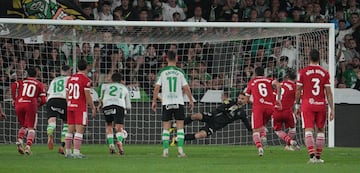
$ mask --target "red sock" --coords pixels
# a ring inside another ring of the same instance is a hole
[[[260,134],[260,138],[265,137],[266,137],[266,128],[264,127],[262,128],[261,129]]]
[[[313,133],[311,132],[305,132],[305,143],[307,147],[309,155],[314,155],[314,142]]]
[[[254,132],[253,135],[253,140],[257,148],[262,148],[261,140],[260,135],[260,133],[258,132]]]
[[[80,151],[80,149],[82,142],[83,138],[83,134],[77,133],[75,133],[74,140],[74,153],[76,153]]]
[[[66,133],[65,138],[65,145],[66,153],[69,154],[71,153],[71,145],[73,137],[73,134],[71,133]]]
[[[275,132],[279,138],[283,139],[286,143],[288,145],[290,145],[291,137],[287,135],[284,131],[280,130],[281,131],[275,131]]]
[[[320,158],[323,148],[323,147],[325,143],[325,134],[323,133],[317,133],[316,142],[316,157],[319,158]]]
[[[26,128],[25,127],[21,127],[18,131],[18,137],[17,135],[18,139],[21,139],[21,141],[24,137],[26,133]]]
[[[29,146],[31,146],[35,137],[35,130],[28,130],[27,139],[26,145],[27,144]]]
[[[290,128],[288,132],[288,136],[292,139],[295,139],[296,132],[296,128]]]

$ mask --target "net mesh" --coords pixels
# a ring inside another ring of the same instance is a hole
[[[248,81],[254,76],[254,68],[258,66],[264,66],[266,75],[282,80],[287,68],[299,69],[308,64],[307,54],[311,48],[318,48],[324,58],[322,64],[326,69],[329,65],[327,56],[329,35],[328,28],[269,28],[255,27],[251,28],[231,27],[158,27],[134,26],[93,26],[35,25],[3,23],[0,36],[1,54],[0,58],[1,78],[1,103],[8,116],[8,121],[0,121],[0,143],[12,143],[16,141],[18,125],[10,97],[9,84],[26,76],[25,68],[30,67],[36,67],[40,72],[38,78],[47,85],[56,76],[60,75],[60,67],[65,64],[75,67],[77,60],[84,59],[88,60],[89,76],[93,80],[94,98],[96,98],[95,90],[100,84],[108,81],[112,72],[119,71],[124,74],[126,83],[131,92],[132,108],[125,118],[125,128],[130,135],[125,142],[135,144],[155,144],[161,142],[161,116],[159,112],[155,113],[151,112],[151,104],[152,92],[156,74],[160,68],[165,65],[166,52],[171,51],[177,52],[179,60],[177,65],[185,70],[196,102],[193,112],[186,110],[187,117],[196,112],[210,112],[221,104],[220,93],[224,92],[234,100],[240,91],[244,90]],[[236,121],[206,139],[190,142],[201,144],[252,144],[252,136],[240,121]],[[105,143],[105,121],[103,115],[99,113],[94,120],[90,119],[84,137],[86,143]],[[46,143],[47,112],[43,106],[38,112],[37,143]],[[268,143],[276,145],[282,143],[273,131],[269,122],[268,127]],[[194,122],[186,128],[186,133],[196,133],[204,124],[200,122]],[[59,143],[60,139],[61,121],[57,120],[58,125],[55,131],[55,140]],[[304,135],[301,128],[301,123],[297,123],[297,138],[301,142]],[[280,56],[289,56],[289,62],[285,63]],[[250,119],[251,111],[251,104],[246,109]]]

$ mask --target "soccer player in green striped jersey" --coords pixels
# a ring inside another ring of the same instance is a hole
[[[122,74],[117,72],[117,73],[112,74],[111,78],[112,82],[100,85],[99,89],[100,103],[98,108],[102,107],[102,110],[105,117],[106,125],[107,142],[109,145],[110,154],[114,154],[115,152],[114,138],[113,129],[113,124],[115,124],[117,142],[116,143],[118,150],[119,155],[124,155],[123,144],[123,139],[127,137],[127,133],[124,129],[124,124],[125,110],[130,110],[131,106],[129,90],[126,86],[122,84],[123,78]]]
[[[169,141],[170,135],[169,130],[171,126],[170,120],[174,117],[176,121],[177,132],[178,142],[178,157],[184,157],[186,156],[183,150],[184,140],[184,121],[185,117],[183,93],[185,93],[189,99],[189,104],[191,111],[194,105],[192,93],[185,77],[184,71],[176,66],[177,58],[175,52],[169,51],[167,55],[167,59],[168,65],[160,70],[158,74],[153,94],[152,109],[155,113],[157,105],[157,99],[160,98],[159,95],[160,87],[162,91],[161,95],[162,107],[162,120],[163,130],[162,134],[163,152],[163,157],[168,157]]]
[[[61,141],[62,143],[58,150],[59,154],[64,154],[65,136],[68,130],[67,117],[67,110],[66,93],[66,89],[65,89],[67,81],[71,73],[70,67],[66,65],[64,65],[61,69],[61,76],[54,78],[51,82],[47,92],[47,106],[48,124],[47,128],[48,142],[48,147],[51,151],[52,150],[54,146],[53,141],[53,134],[54,130],[56,127],[56,119],[57,117],[63,120],[63,127],[61,135]]]

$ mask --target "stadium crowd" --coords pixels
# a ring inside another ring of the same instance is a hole
[[[114,21],[154,21],[215,22],[219,21],[234,22],[259,22],[334,23],[336,30],[336,80],[335,87],[342,88],[354,88],[360,90],[360,46],[360,27],[360,8],[357,0],[330,0],[326,1],[314,0],[289,0],[285,1],[275,0],[154,0],[100,0],[96,3],[90,3],[76,2],[86,15],[95,20]],[[157,70],[165,65],[166,51],[172,51],[177,52],[179,59],[178,65],[186,70],[190,82],[190,86],[194,91],[194,97],[200,98],[206,89],[228,89],[229,78],[225,75],[224,70],[217,69],[216,65],[219,61],[213,56],[214,52],[213,47],[207,43],[175,44],[128,44],[122,43],[116,44],[82,43],[76,46],[75,55],[71,43],[53,41],[42,44],[25,44],[23,39],[17,39],[1,38],[0,43],[0,81],[3,85],[0,97],[7,97],[9,83],[25,76],[25,68],[30,67],[37,67],[39,77],[46,85],[59,73],[62,65],[73,66],[73,55],[80,59],[86,59],[90,70],[88,75],[94,82],[95,87],[108,80],[113,72],[120,71],[124,73],[127,85],[143,88],[150,95],[155,81]],[[241,50],[251,52],[243,56],[239,72],[236,76],[235,84],[239,83],[238,90],[244,89],[245,85],[254,75],[255,66],[263,65],[266,69],[266,74],[278,78],[282,78],[288,68],[295,68],[296,61],[306,62],[306,58],[300,59],[294,59],[298,54],[297,50],[293,45],[295,38],[291,37],[282,37],[270,42],[252,40],[244,45],[257,45],[256,49],[252,46],[242,47]],[[112,32],[103,32],[104,39],[112,39]],[[122,28],[116,28],[117,32],[127,32]],[[196,32],[197,28],[189,28],[189,32]],[[310,49],[304,46],[305,56]]]

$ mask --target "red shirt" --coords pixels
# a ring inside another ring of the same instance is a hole
[[[46,93],[44,88],[44,84],[34,78],[29,77],[23,80],[19,80],[11,84],[11,90],[12,98],[15,104],[29,103],[33,103],[37,105],[35,106],[40,106],[46,103]]]
[[[326,111],[325,88],[325,86],[330,86],[330,80],[329,73],[319,65],[309,65],[300,71],[298,78],[298,82],[297,85],[299,85],[303,87],[302,97],[301,101],[302,103],[302,109],[306,109],[314,111]]]
[[[68,110],[73,110],[80,109],[84,111],[86,111],[87,105],[86,101],[85,90],[90,90],[91,85],[91,81],[85,74],[81,73],[77,73],[77,74],[72,75],[68,80],[67,84],[66,89],[68,93]]]
[[[296,85],[296,83],[290,80],[286,80],[282,82],[281,83],[281,96],[282,110],[285,110],[292,109],[293,106],[295,101]]]
[[[246,95],[248,96],[252,95],[253,97],[253,107],[257,107],[257,106],[261,107],[265,106],[266,107],[273,107],[275,100],[275,96],[274,96],[272,87],[274,80],[271,78],[267,78],[260,76],[256,76],[258,77],[255,77],[248,82],[247,88],[245,92]]]

